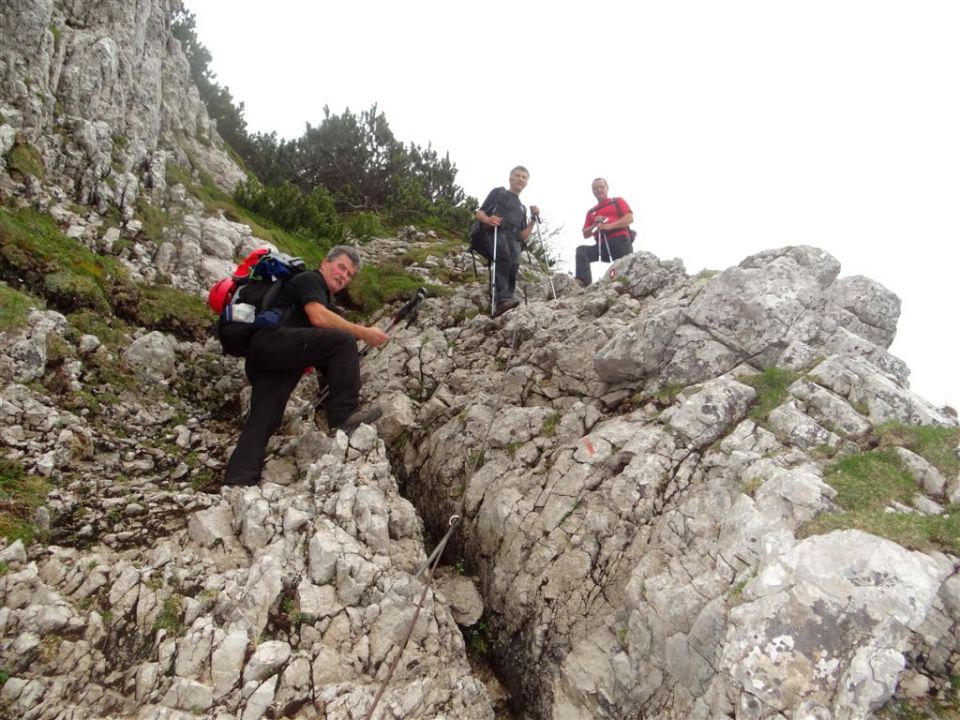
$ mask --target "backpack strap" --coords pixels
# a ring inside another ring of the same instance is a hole
[[[612,204],[615,208],[618,214],[618,218],[623,217],[624,213],[622,211],[618,202],[619,198],[609,198],[603,203],[599,203],[592,208],[590,212],[596,213]]]
[[[488,216],[494,215],[499,204],[499,200],[502,198],[502,194],[506,189],[502,187],[499,187],[494,190],[493,195],[493,205],[492,209],[488,212],[484,211]],[[482,207],[479,209],[483,209]]]
[[[615,208],[619,219],[622,218],[625,214],[620,205],[620,197],[608,198],[607,204],[598,203],[593,209],[593,212],[598,212],[603,206],[604,208],[612,204]],[[632,241],[635,234],[629,225],[625,227],[611,232],[617,233],[616,237],[622,237],[621,230],[626,231],[627,237],[629,237],[632,245]]]

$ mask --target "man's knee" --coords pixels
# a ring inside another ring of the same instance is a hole
[[[326,332],[328,336],[328,342],[336,346],[344,346],[351,347],[355,349],[357,345],[356,340],[352,334],[345,330],[335,329],[327,329]]]
[[[322,348],[331,352],[353,351],[356,352],[357,346],[356,338],[347,331],[338,329],[320,328],[314,328],[310,335],[310,339],[308,343],[308,347],[313,348]]]

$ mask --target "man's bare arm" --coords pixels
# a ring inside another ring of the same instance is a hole
[[[309,302],[304,305],[304,309],[309,320],[313,326],[320,328],[345,330],[358,339],[375,347],[383,345],[389,337],[379,328],[360,325],[347,320],[318,302]]]

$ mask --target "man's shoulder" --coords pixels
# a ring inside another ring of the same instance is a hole
[[[321,274],[313,270],[305,270],[298,273],[288,280],[287,284],[299,295],[302,302],[308,302],[316,299],[319,297],[324,301],[329,300],[329,292]]]
[[[291,279],[291,281],[303,282],[306,281],[322,281],[322,275],[316,270],[305,269],[294,275]]]

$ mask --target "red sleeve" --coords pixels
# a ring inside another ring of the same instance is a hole
[[[622,216],[633,212],[629,206],[626,201],[622,198],[617,197],[613,199]]]
[[[593,225],[593,220],[595,216],[595,212],[592,208],[591,210],[587,212],[583,228],[585,230]]]

